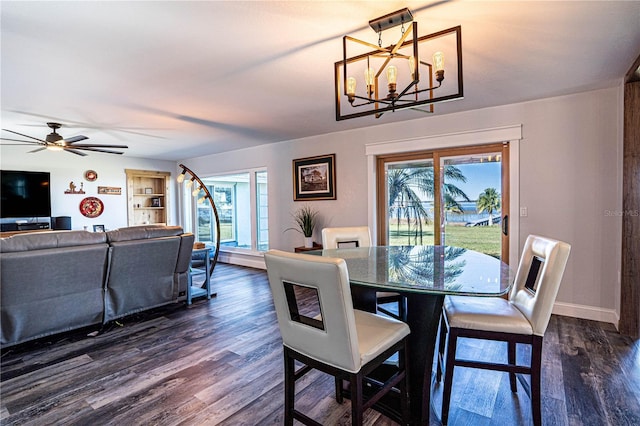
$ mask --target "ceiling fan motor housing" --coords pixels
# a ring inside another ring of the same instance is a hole
[[[47,126],[53,129],[52,133],[46,136],[46,141],[49,143],[55,143],[63,139],[60,135],[56,133],[56,129],[59,129],[61,126],[61,124],[52,122],[47,122]]]

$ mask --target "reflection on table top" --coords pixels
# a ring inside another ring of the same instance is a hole
[[[373,247],[330,249],[319,250],[313,253],[324,256],[341,258],[346,261],[351,283],[393,291],[438,294],[452,294],[490,296],[498,296],[506,293],[513,282],[515,274],[508,265],[493,257],[473,250],[450,246],[379,246]]]

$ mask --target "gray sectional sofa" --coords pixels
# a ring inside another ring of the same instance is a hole
[[[3,348],[53,334],[96,324],[105,323],[121,317],[155,307],[185,300],[194,234],[183,232],[182,227],[150,225],[123,228],[103,233],[93,233],[85,231],[59,231],[22,234],[0,239],[0,344]]]

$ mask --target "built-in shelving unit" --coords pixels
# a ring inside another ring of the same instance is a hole
[[[167,224],[169,220],[169,185],[171,174],[168,172],[141,170],[125,169],[127,180],[128,226],[148,224]]]

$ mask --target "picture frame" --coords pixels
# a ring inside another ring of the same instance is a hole
[[[331,200],[336,200],[336,182],[335,153],[326,155],[296,159],[292,161],[293,171],[293,189],[294,193],[293,197],[294,201]]]
[[[147,187],[148,188],[144,188],[144,194],[152,194],[153,192],[153,188]]]
[[[121,187],[116,187],[98,186],[98,191],[97,189],[98,194],[115,195],[121,195]]]
[[[151,198],[151,207],[161,207],[160,198]]]
[[[93,225],[93,232],[105,232],[105,226],[103,225]]]

